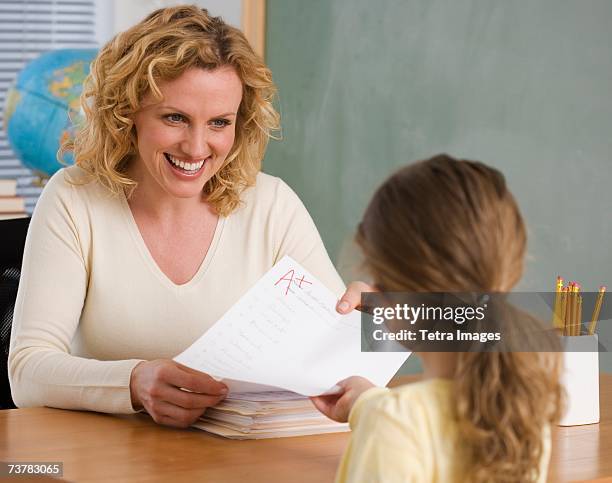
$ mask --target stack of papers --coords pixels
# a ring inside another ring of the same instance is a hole
[[[302,266],[286,255],[269,271],[212,327],[185,351],[174,358],[179,363],[209,374],[227,384],[230,390],[228,398],[220,405],[205,413],[205,419],[195,426],[229,437],[272,437],[346,430],[344,426],[315,417],[316,410],[305,396],[336,393],[339,389],[335,383],[354,375],[365,377],[378,386],[385,386],[411,353],[405,352],[361,352],[361,325],[360,312],[354,311],[343,316],[335,311],[337,297]],[[296,411],[292,416],[287,410]]]
[[[231,393],[226,399],[216,406],[207,410],[203,418],[193,426],[218,435],[233,439],[258,439],[316,434],[345,431],[349,431],[348,424],[342,424],[329,420],[316,409],[308,398],[289,391],[269,391],[256,393]]]

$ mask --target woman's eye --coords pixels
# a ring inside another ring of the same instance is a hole
[[[165,116],[165,119],[171,122],[172,123],[179,123],[185,121],[185,117],[182,115],[177,113],[173,113]]]
[[[216,119],[211,122],[214,128],[215,127],[221,128],[230,125],[231,123],[229,120],[225,119]]]

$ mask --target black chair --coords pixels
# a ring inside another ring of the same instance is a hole
[[[0,357],[0,409],[9,409],[16,408],[12,399],[8,375],[8,356],[13,314],[19,281],[26,235],[30,220],[29,218],[20,218],[22,219],[4,220],[0,221],[0,349],[2,353]]]

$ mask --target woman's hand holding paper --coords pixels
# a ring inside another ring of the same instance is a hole
[[[345,292],[336,305],[336,310],[342,314],[346,314],[359,307],[361,303],[361,294],[365,292],[373,292],[377,291],[376,288],[362,281],[354,281],[349,284]]]
[[[200,418],[206,409],[217,404],[224,399],[228,391],[227,386],[217,381],[207,374],[190,368],[171,360],[160,359],[156,360],[141,362],[133,369],[130,382],[130,389],[133,408],[138,409],[145,409],[157,423],[171,426],[184,428],[188,427]]]

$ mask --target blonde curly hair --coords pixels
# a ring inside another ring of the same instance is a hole
[[[270,70],[254,52],[241,31],[227,24],[219,17],[212,17],[206,10],[191,6],[179,6],[156,10],[138,24],[118,35],[103,47],[92,64],[90,74],[85,80],[81,101],[86,119],[74,138],[63,143],[60,153],[72,151],[76,163],[115,195],[123,191],[130,195],[136,187],[136,182],[127,175],[127,167],[137,152],[137,141],[132,115],[139,110],[143,98],[149,90],[157,99],[163,98],[157,84],[161,81],[173,80],[189,69],[194,67],[211,70],[224,66],[232,66],[243,84],[243,96],[238,112],[234,144],[222,166],[203,188],[206,198],[221,216],[226,216],[239,206],[241,190],[254,184],[269,139],[279,127],[279,116],[273,105],[276,90]]]
[[[509,292],[521,277],[526,247],[526,229],[517,205],[500,172],[481,163],[439,155],[434,158],[407,166],[390,177],[376,192],[361,222],[356,238],[365,255],[365,267],[381,290],[387,292]],[[453,398],[460,443],[459,453],[465,482],[525,482],[538,480],[543,450],[543,432],[545,427],[555,424],[560,417],[563,405],[563,391],[560,383],[561,356],[559,352],[471,352],[459,353],[453,384]]]

